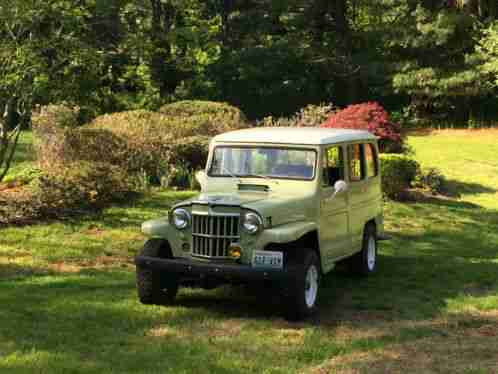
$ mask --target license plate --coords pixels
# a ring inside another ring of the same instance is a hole
[[[253,256],[252,263],[253,267],[263,268],[267,268],[282,269],[283,267],[283,252],[261,251],[254,251]]]

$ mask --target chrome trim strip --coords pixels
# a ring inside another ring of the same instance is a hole
[[[236,236],[232,235],[222,236],[206,234],[197,233],[193,233],[192,235],[198,237],[208,238],[217,239],[240,239],[240,236]]]

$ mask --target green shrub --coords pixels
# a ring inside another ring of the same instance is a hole
[[[100,131],[101,137],[113,137],[117,139],[107,142],[116,143],[109,153],[109,161],[120,165],[131,173],[135,173],[143,171],[157,182],[168,173],[170,168],[180,166],[195,169],[202,167],[207,158],[209,139],[217,133],[211,126],[211,122],[202,117],[182,118],[184,119],[168,117],[159,113],[140,111],[133,111],[113,114],[99,117],[88,126],[87,131]],[[96,151],[106,151],[107,147],[99,148],[98,145],[92,148]],[[90,148],[85,154],[93,154]]]
[[[302,109],[293,116],[291,117],[280,117],[276,118],[272,117],[266,117],[258,123],[258,126],[271,127],[314,127],[318,126],[327,120],[336,110],[332,104],[322,104],[320,105],[309,105]]]
[[[42,175],[42,170],[36,167],[32,166],[28,166],[19,172],[15,174],[11,181],[17,183],[15,184],[25,185],[30,183],[34,180],[35,180]]]
[[[63,215],[71,215],[82,210],[88,210],[99,209],[112,202],[123,200],[134,188],[134,181],[121,168],[103,162],[97,163],[81,162],[69,163],[57,171],[46,172],[33,182],[31,186],[33,196],[31,201],[39,217],[59,217]]]
[[[241,110],[227,103],[196,100],[184,100],[162,106],[159,110],[159,112],[165,115],[175,117],[189,117],[201,115],[210,115],[222,117],[235,123],[247,122],[246,116],[242,112]]]
[[[110,165],[118,167],[129,175],[141,180],[143,186],[151,182],[159,184],[162,179],[180,180],[168,175],[178,169],[183,168],[192,171],[203,167],[207,158],[209,142],[212,136],[227,131],[243,127],[246,123],[234,119],[244,117],[238,109],[221,110],[216,114],[195,114],[188,116],[180,111],[181,105],[172,106],[175,110],[168,115],[144,110],[138,110],[104,115],[98,117],[88,125],[76,128],[67,128],[53,132],[49,145],[43,141],[38,149],[38,159],[43,170],[50,172],[61,168],[68,164],[82,161],[92,163],[104,162]],[[227,108],[226,104],[210,103],[216,107]]]
[[[386,196],[390,198],[396,199],[400,198],[402,192],[411,186],[411,184],[415,179],[420,169],[420,167],[417,161],[405,155],[391,154],[381,154],[380,157],[381,166],[382,184],[383,191]]]
[[[35,177],[31,180],[30,184],[11,196],[4,194],[0,200],[0,224],[24,224],[47,218],[63,218],[93,211],[98,211],[110,203],[123,200],[130,196],[131,192],[136,189],[137,181],[120,168],[106,163],[75,162],[66,164],[61,168],[43,172],[37,172]]]
[[[196,170],[194,170],[183,167],[181,167],[170,170],[168,177],[163,180],[162,184],[164,187],[177,189],[177,188],[181,189],[200,190],[200,186],[195,177]]]
[[[413,186],[427,190],[435,194],[439,193],[443,193],[445,190],[446,179],[442,173],[438,169],[434,168],[424,168],[419,171],[413,182]]]
[[[94,130],[98,129],[108,131],[125,141],[126,147],[116,147],[116,156],[122,159],[121,165],[132,173],[142,170],[154,181],[159,182],[162,178],[176,179],[167,175],[176,169],[185,168],[192,171],[203,167],[207,159],[209,140],[214,136],[220,133],[241,128],[247,126],[244,115],[238,109],[222,103],[185,101],[164,106],[161,113],[150,112],[142,110],[118,113],[98,117],[87,128]]]
[[[76,106],[72,107],[65,104],[54,105],[53,103],[45,106],[40,106],[32,113],[32,119],[33,127],[43,131],[43,128],[51,127],[64,128],[74,128],[80,125],[79,118],[80,112],[80,108]]]
[[[195,131],[192,135],[214,136],[218,134],[242,128],[248,127],[249,125],[245,116],[239,109],[226,103],[203,101],[187,100],[165,105],[159,109],[159,113],[177,122],[185,123],[182,127],[186,127]]]
[[[38,107],[32,114],[33,143],[35,152],[37,156],[38,162],[42,165],[50,165],[63,159],[65,152],[65,134],[75,128],[79,125],[79,107],[70,107],[64,104],[60,105],[50,105]]]

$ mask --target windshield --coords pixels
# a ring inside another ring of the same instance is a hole
[[[312,180],[315,174],[316,156],[316,150],[304,149],[277,148],[265,147],[237,147],[221,146],[215,148],[213,157],[209,171],[209,176],[244,177],[279,178],[306,180]]]

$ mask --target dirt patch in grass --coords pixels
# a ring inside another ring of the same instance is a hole
[[[183,326],[180,330],[164,324],[152,327],[146,334],[147,336],[159,338],[166,338],[170,337],[190,339],[206,339],[210,340],[213,339],[234,338],[239,336],[246,325],[244,321],[236,319],[229,319],[225,320],[217,321],[216,324],[210,323],[192,326]]]
[[[121,269],[125,268],[131,271],[135,268],[132,257],[118,256],[103,256],[97,257],[91,260],[79,261],[59,261],[41,265],[33,261],[24,261],[27,257],[21,253],[17,258],[0,258],[0,279],[4,280],[11,278],[27,277],[32,276],[62,274],[76,274],[84,271],[95,270],[104,270],[113,269],[118,267]]]
[[[166,325],[159,325],[161,326],[156,326],[150,329],[146,334],[146,336],[156,338],[178,337],[178,331]]]
[[[389,342],[383,347],[370,350],[359,350],[327,360],[319,365],[308,369],[303,372],[313,374],[338,373],[465,373],[469,372],[498,373],[498,311],[477,311],[470,313],[464,313],[438,319],[417,321],[404,321],[391,323],[383,322],[375,323],[371,326],[352,324],[339,325],[334,331],[334,339],[342,343],[353,343],[365,339],[374,339],[378,340],[389,336],[396,337],[394,343]]]
[[[84,270],[102,270],[119,267],[132,269],[134,266],[133,260],[131,257],[119,256],[100,256],[93,259],[76,262],[61,261],[54,263],[49,264],[48,267],[51,271],[59,273],[76,273],[80,272]]]
[[[412,342],[400,344],[392,344],[382,349],[369,352],[357,352],[334,358],[319,366],[304,372],[317,374],[334,373],[466,373],[471,372],[498,373],[498,338],[494,337],[469,336],[464,339],[452,337],[446,338],[425,338]]]

